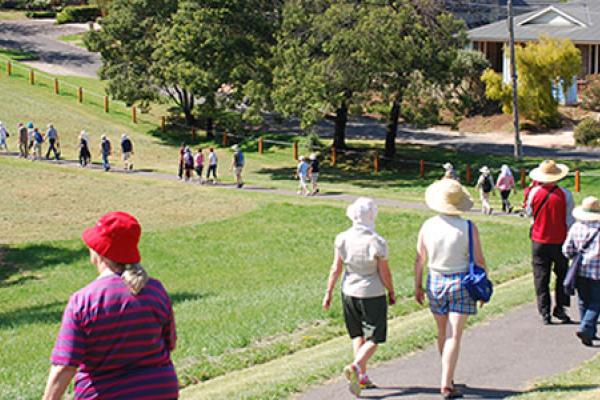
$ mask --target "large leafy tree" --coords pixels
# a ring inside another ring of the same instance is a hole
[[[552,89],[554,85],[562,84],[565,93],[581,69],[581,59],[580,52],[570,40],[559,40],[541,36],[540,41],[528,43],[525,47],[518,47],[516,54],[517,69],[519,73],[518,84],[518,101],[519,112],[538,126],[546,128],[554,128],[560,126],[561,121],[557,101],[553,96]],[[503,82],[500,75],[491,70],[487,70],[482,77],[486,85],[486,97],[501,102],[503,112],[512,114],[512,86]]]
[[[370,64],[369,70],[374,74],[370,86],[382,95],[385,101],[390,104],[385,147],[385,155],[391,158],[395,153],[395,145],[402,102],[407,88],[411,82],[411,78],[417,70],[430,83],[446,84],[451,78],[452,65],[460,48],[466,44],[466,37],[464,23],[445,11],[442,4],[433,0],[397,0],[379,2],[378,6],[372,6],[361,23],[358,37],[361,41],[365,63]]]
[[[199,110],[205,119],[208,132],[212,135],[213,119],[217,108],[237,105],[242,100],[243,88],[248,81],[264,73],[263,60],[268,58],[280,17],[281,0],[189,0],[165,4],[163,0],[116,0],[107,18],[103,20],[101,32],[89,34],[88,41],[91,48],[100,52],[103,58],[102,77],[109,80],[108,90],[114,96],[132,103],[136,101],[146,102],[158,99],[162,95],[168,95],[184,114],[187,123],[194,123],[194,110]],[[148,2],[156,2],[152,7],[148,7]],[[143,27],[135,26],[141,22]]]
[[[368,9],[367,4],[360,1],[336,0],[289,0],[284,7],[282,27],[278,35],[275,51],[274,85],[273,98],[276,110],[286,115],[298,115],[303,128],[309,127],[324,116],[335,120],[334,144],[335,148],[345,148],[345,131],[349,113],[353,106],[361,101],[360,95],[368,89],[369,73],[364,69],[369,65],[363,62],[360,41],[357,36],[359,22]]]

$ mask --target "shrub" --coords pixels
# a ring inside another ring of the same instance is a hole
[[[25,14],[27,18],[36,19],[55,18],[56,16],[56,12],[52,11],[29,11],[25,13]]]
[[[63,9],[57,16],[57,24],[74,23],[82,23],[91,21],[95,21],[101,14],[100,9],[96,6],[68,6]]]
[[[600,145],[600,122],[597,121],[591,118],[586,118],[578,124],[574,132],[574,136],[576,143],[581,145],[596,146]]]
[[[600,111],[600,75],[595,75],[588,77],[588,85],[582,91],[580,95],[581,97],[581,104],[582,108],[589,110],[596,111]]]

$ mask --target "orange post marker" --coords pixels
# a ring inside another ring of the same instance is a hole
[[[132,106],[132,122],[135,124],[137,124],[137,108],[134,106]]]
[[[472,169],[470,164],[467,164],[466,171],[466,181],[469,185],[472,181]]]
[[[35,83],[35,73],[33,69],[32,68],[29,72],[29,81],[31,85],[34,85]]]
[[[420,177],[422,180],[425,176],[425,164],[424,160],[420,160]]]
[[[526,170],[523,168],[521,168],[520,171],[520,183],[522,188],[524,189],[526,186]]]
[[[108,96],[104,96],[104,112],[107,113],[109,112],[109,98]]]
[[[57,96],[59,93],[59,82],[57,78],[55,78],[54,81],[54,92]]]
[[[6,65],[7,69],[7,76],[9,76],[10,77],[12,73],[12,63],[9,61],[8,60]]]
[[[332,147],[331,150],[331,162],[332,166],[336,166],[337,162],[337,149],[334,147]]]
[[[579,193],[581,189],[581,178],[580,171],[578,170],[576,170],[575,175],[575,192]]]
[[[222,139],[222,146],[225,147],[228,145],[228,136],[227,132],[224,132]]]
[[[375,174],[379,173],[380,171],[380,161],[379,154],[380,153],[376,152],[374,154],[374,170]]]
[[[298,144],[299,143],[295,142],[293,144],[293,158],[294,160],[298,160]]]
[[[263,149],[264,151],[263,144],[263,138],[262,136],[258,138],[258,150],[259,154],[263,154]]]
[[[81,87],[79,87],[77,92],[78,102],[78,103],[82,103],[83,101],[83,88]]]
[[[191,137],[193,143],[196,139],[197,135],[196,128],[192,128],[191,131]]]
[[[161,127],[161,131],[164,132],[165,132],[166,128],[166,118],[167,117],[163,116],[161,118],[161,124],[160,122]]]

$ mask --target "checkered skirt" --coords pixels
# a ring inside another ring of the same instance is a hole
[[[467,272],[444,274],[430,271],[427,281],[427,294],[431,311],[435,314],[442,315],[446,315],[450,312],[462,314],[473,315],[477,313],[476,303],[470,296],[468,292],[461,282]]]

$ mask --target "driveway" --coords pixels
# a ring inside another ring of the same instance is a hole
[[[0,48],[6,48],[30,52],[37,55],[38,59],[23,62],[28,65],[49,73],[60,75],[70,75],[88,77],[97,77],[97,72],[101,65],[101,60],[99,55],[57,39],[61,36],[85,32],[89,29],[87,24],[77,24],[55,25],[54,20],[26,20],[24,21],[0,21]]]

